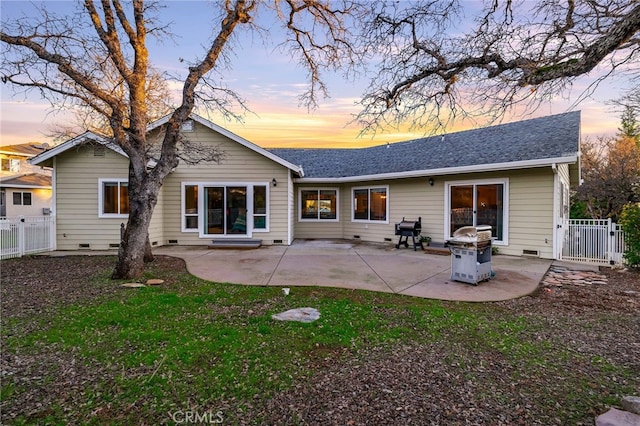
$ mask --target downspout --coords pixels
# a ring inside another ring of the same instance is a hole
[[[558,170],[556,162],[551,164],[552,171],[554,175],[553,182],[553,231],[552,246],[553,258],[560,261],[559,243],[559,229],[563,226],[559,221],[559,217],[560,215],[559,208],[560,201],[559,196],[559,186],[560,186]]]
[[[52,246],[53,250],[57,250],[57,156],[53,156],[52,174],[51,178],[52,182],[52,197],[51,204],[52,210],[51,214],[53,218],[53,224],[51,234],[51,241],[53,242]]]
[[[293,218],[293,201],[292,197],[293,191],[293,185],[292,170],[288,169],[287,178],[287,246],[292,245],[293,233],[293,225],[294,227]]]

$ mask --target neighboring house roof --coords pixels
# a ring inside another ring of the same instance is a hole
[[[52,181],[51,176],[35,173],[30,173],[21,175],[0,178],[0,187],[11,188],[20,188],[43,189],[51,189],[51,185]]]
[[[301,182],[326,181],[350,181],[374,179],[412,177],[469,172],[512,169],[544,166],[556,163],[574,163],[578,161],[580,132],[580,112],[578,111],[478,129],[365,148],[347,149],[270,149],[271,152],[295,164],[303,164],[306,178],[297,180]]]
[[[291,163],[284,159],[268,151],[225,129],[206,119],[195,114],[190,114],[191,119],[212,130],[267,158],[293,171],[300,176],[304,176],[304,172],[301,166]],[[84,133],[51,149],[44,152],[29,160],[30,163],[36,165],[41,164],[54,157],[72,148],[89,140],[100,143],[126,157],[126,154],[117,144],[111,143],[109,139],[101,136],[89,131]],[[153,130],[165,124],[169,121],[170,116],[166,116],[148,125],[147,131]]]
[[[21,156],[26,157],[32,157],[43,152],[44,150],[48,148],[48,144],[46,144],[35,142],[31,142],[29,143],[0,146],[0,154]]]

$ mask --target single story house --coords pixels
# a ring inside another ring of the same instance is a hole
[[[197,115],[183,126],[183,135],[193,141],[217,147],[225,151],[225,159],[219,164],[179,165],[164,181],[149,231],[151,245],[210,245],[213,240],[257,240],[266,245],[289,245],[296,239],[332,238],[396,244],[395,222],[422,219],[422,234],[430,236],[434,242],[445,242],[461,225],[490,225],[500,253],[556,259],[561,249],[563,220],[569,216],[569,189],[579,183],[580,112],[569,112],[535,119],[366,148],[338,149],[264,149]],[[127,193],[128,159],[123,152],[98,135],[88,132],[36,156],[31,163],[53,168],[53,208],[57,218],[57,249],[64,250],[118,248],[121,223],[126,222],[128,210]],[[165,118],[149,125],[149,138],[160,138]]]
[[[21,216],[45,216],[51,214],[52,200],[51,172],[32,165],[26,161],[41,153],[46,149],[48,145],[37,143],[20,144],[0,146],[0,217],[13,218]]]

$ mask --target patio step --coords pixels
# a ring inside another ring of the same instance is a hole
[[[425,245],[423,249],[425,253],[439,255],[450,255],[450,251],[446,246],[445,248],[444,243],[436,242],[432,242],[428,245]]]
[[[260,247],[262,243],[262,240],[256,239],[213,239],[211,244],[207,247],[210,249],[255,249]]]

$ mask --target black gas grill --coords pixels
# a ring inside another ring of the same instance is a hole
[[[404,217],[403,217],[402,221],[395,224],[395,235],[399,235],[399,240],[397,244],[396,243],[396,248],[400,248],[400,244],[404,244],[405,248],[409,247],[408,238],[410,237],[412,238],[414,251],[416,251],[418,246],[424,249],[422,242],[420,238],[421,228],[421,218],[419,217],[417,221],[406,221]]]

